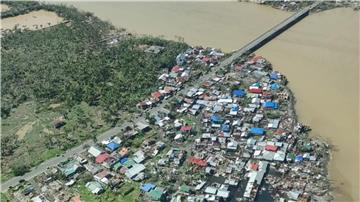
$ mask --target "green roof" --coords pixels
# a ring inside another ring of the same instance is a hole
[[[309,143],[308,143],[304,145],[303,144],[302,151],[308,152],[313,150],[313,148],[311,144]]]
[[[189,118],[185,118],[184,120],[187,125],[194,125],[194,121]]]
[[[247,98],[251,98],[255,95],[257,94],[251,93],[247,93],[246,96]]]
[[[190,187],[184,184],[185,185],[180,186],[180,191],[183,192],[189,193],[190,191]]]
[[[122,166],[120,162],[116,162],[118,163],[114,164],[113,169],[115,171],[116,171]]]
[[[132,159],[130,157],[124,164],[124,166],[128,168],[134,165],[135,164],[137,163]]]
[[[154,189],[149,192],[148,193],[150,197],[154,200],[160,200],[162,198],[163,192],[162,192],[157,189]]]
[[[169,74],[169,76],[174,78],[177,77],[178,73],[172,72]]]
[[[102,190],[103,188],[100,183],[95,181],[90,181],[92,182],[88,182],[86,185],[87,188],[91,191],[92,191],[97,189]]]
[[[288,156],[291,160],[294,160],[296,156],[294,153],[289,153]]]
[[[69,162],[61,166],[59,166],[60,169],[63,174],[67,177],[71,175],[75,174],[78,168],[78,166],[76,162],[74,161],[69,161]]]

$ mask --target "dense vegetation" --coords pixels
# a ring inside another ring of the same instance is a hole
[[[0,3],[5,4],[9,6],[10,8],[10,9],[4,12],[1,12],[1,17],[3,18],[15,16],[28,13],[32,11],[41,9],[41,7],[40,3],[32,1],[5,1]]]
[[[96,120],[95,115],[100,108],[101,119],[107,123],[114,124],[124,114],[118,113],[133,110],[137,102],[143,99],[158,87],[157,78],[162,69],[172,67],[175,62],[176,55],[188,47],[185,43],[171,41],[150,37],[137,37],[125,34],[123,30],[116,29],[110,24],[100,20],[90,13],[80,13],[76,9],[58,5],[51,5],[34,3],[2,2],[9,5],[11,13],[25,13],[33,10],[43,9],[56,12],[60,16],[64,18],[64,23],[54,26],[34,31],[16,29],[10,32],[4,32],[1,38],[1,52],[2,56],[1,65],[1,113],[4,138],[1,142],[2,160],[1,166],[4,173],[9,173],[11,168],[13,174],[20,174],[28,165],[33,166],[50,157],[86,139],[93,138],[96,131],[101,124],[94,124]],[[4,128],[19,128],[28,122],[34,122],[33,136],[16,140],[13,130],[4,131]],[[53,130],[51,121],[61,114],[66,118],[66,125],[60,130]],[[165,47],[164,51],[158,54],[147,53],[140,47],[144,45],[157,45]],[[12,116],[20,106],[29,119],[24,121]],[[120,37],[118,43],[109,46],[109,38],[115,36]],[[48,107],[55,103],[61,103],[61,107],[53,110]],[[25,161],[15,163],[16,159],[29,159]],[[43,129],[52,130],[45,134]]]
[[[47,5],[43,8],[55,11],[70,21],[71,25],[65,23],[49,28],[37,31],[16,31],[2,38],[2,117],[9,115],[10,109],[29,99],[34,99],[47,102],[51,100],[64,101],[70,106],[84,101],[90,104],[98,104],[107,108],[113,113],[121,109],[127,109],[145,95],[148,95],[156,80],[159,70],[173,65],[175,56],[187,47],[185,44],[148,37],[137,38],[133,37],[124,38],[117,46],[110,47],[105,43],[99,43],[99,39],[114,31],[111,25],[100,20],[88,13],[81,15],[75,9],[71,9],[60,6],[51,6]],[[137,46],[142,44],[166,46],[165,51],[156,57],[150,54],[146,54]]]

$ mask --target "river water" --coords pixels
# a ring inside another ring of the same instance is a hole
[[[330,174],[335,183],[338,201],[359,201],[359,103],[359,13],[348,9],[335,9],[316,14],[306,18],[265,46],[257,52],[271,61],[274,67],[286,75],[289,81],[290,87],[294,92],[297,99],[296,109],[301,121],[312,126],[312,135],[325,137],[334,147],[333,157],[329,165]]]
[[[337,201],[359,201],[359,97],[359,12],[341,8],[314,14],[306,18],[256,52],[271,61],[275,70],[279,70],[287,76],[297,99],[296,108],[300,121],[310,125],[313,130],[311,135],[325,137],[334,147],[333,155],[329,165],[329,171],[335,187]],[[180,35],[188,44],[216,47],[226,51],[231,51],[239,48],[255,38],[279,22],[292,14],[267,7],[248,3],[228,2],[167,2],[136,3],[122,2],[101,3],[97,2],[71,2],[71,4],[80,9],[92,12],[104,20],[108,20],[116,26],[125,28],[129,31],[137,33],[164,37],[168,39],[175,39]]]

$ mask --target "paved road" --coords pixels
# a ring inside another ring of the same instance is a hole
[[[253,51],[257,48],[259,43],[264,43],[275,35],[279,34],[278,31],[284,29],[284,27],[288,28],[288,24],[289,24],[296,20],[301,16],[319,4],[318,2],[309,7],[298,12],[293,15],[274,27],[270,30],[258,37],[242,48],[236,51],[229,57],[223,60],[220,64],[204,75],[191,85],[185,84],[185,88],[180,91],[180,93],[186,93],[191,87],[200,85],[203,82],[215,76],[216,69],[230,65],[233,61],[241,56],[245,53],[249,51]],[[84,147],[87,145],[94,145],[93,140],[87,140],[80,145],[71,149],[67,151],[61,156],[52,158],[31,169],[31,171],[22,176],[15,177],[1,184],[1,192],[5,192],[11,186],[15,186],[19,184],[19,180],[29,180],[39,175],[45,171],[50,167],[55,166],[60,163],[84,151]],[[98,136],[98,140],[101,141],[110,137],[114,135],[119,135],[126,126],[131,126],[137,122],[144,122],[145,120],[144,116],[141,116],[132,121],[132,123],[128,122],[124,123],[121,127],[115,127],[103,133]],[[163,103],[149,110],[150,114],[156,112],[163,108],[168,101],[164,99]]]
[[[65,161],[71,157],[73,157],[78,154],[84,151],[84,146],[89,145],[94,145],[94,144],[93,140],[89,140],[85,141],[80,145],[71,149],[67,150],[63,155],[49,159],[37,166],[32,168],[31,171],[27,173],[22,176],[18,176],[11,179],[1,184],[1,192],[3,192],[7,190],[10,186],[16,186],[19,182],[19,181],[23,179],[25,180],[29,180],[39,175],[45,171],[49,168],[55,166],[60,163]],[[107,139],[108,138],[114,135],[116,135],[120,134],[122,128],[120,127],[115,127],[99,135],[99,140]],[[123,126],[126,127],[126,125]]]
[[[93,140],[87,140],[80,145],[73,148],[67,151],[62,155],[58,157],[55,157],[45,161],[37,166],[32,168],[31,171],[21,176],[14,177],[5,182],[1,184],[1,192],[7,191],[9,187],[18,185],[20,180],[24,179],[25,180],[29,180],[39,175],[45,171],[49,168],[55,166],[60,163],[65,161],[71,157],[73,157],[85,150],[85,146],[90,145],[88,146],[94,145]],[[123,129],[127,126],[131,126],[137,122],[145,122],[145,116],[141,116],[131,121],[123,123],[121,127],[114,127],[103,133],[98,136],[98,141],[101,142],[102,140],[110,138],[112,136],[121,134]],[[215,70],[213,70],[218,68],[214,68],[199,79],[194,83],[190,86],[185,84],[185,86],[179,93],[184,93],[188,91],[192,86],[195,86],[211,78],[215,75]],[[168,101],[164,100],[161,104],[148,110],[151,114],[156,112],[160,110],[165,106]],[[222,67],[229,64],[233,61],[233,56],[222,61],[217,67]]]

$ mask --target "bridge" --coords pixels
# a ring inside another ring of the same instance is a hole
[[[257,38],[238,50],[233,52],[231,56],[225,59],[219,64],[218,68],[225,67],[233,63],[236,59],[245,54],[253,52],[265,44],[302,19],[307,16],[312,9],[322,2],[315,2],[314,4],[296,13],[283,21]],[[29,180],[41,174],[50,168],[60,163],[65,161],[69,158],[74,156],[84,151],[87,146],[94,145],[94,142],[91,140],[87,140],[80,145],[69,150],[64,153],[63,155],[49,159],[37,166],[32,168],[31,171],[21,176],[14,177],[5,182],[1,183],[1,192],[7,191],[10,187],[14,187],[18,185],[22,180]],[[102,141],[101,140],[109,138],[110,136],[117,135],[122,132],[126,125],[130,125],[133,123],[125,123],[120,127],[115,127],[103,133],[98,136],[98,140]],[[217,68],[214,71],[214,69],[197,80],[196,85],[214,76]],[[150,110],[149,112],[154,112],[160,110],[164,107],[166,102],[163,102],[162,104]],[[135,118],[134,122],[140,121],[144,121],[144,117],[140,117],[136,119]],[[191,86],[187,86],[180,92],[184,92],[188,91]]]
[[[223,65],[228,65],[230,64],[235,60],[244,54],[249,53],[251,53],[255,51],[280,34],[304,18],[309,15],[310,11],[320,4],[322,2],[320,1],[319,1],[297,12],[291,16],[284,20],[278,24],[249,43],[240,49],[235,51],[228,59],[230,60],[223,61],[226,63]]]

